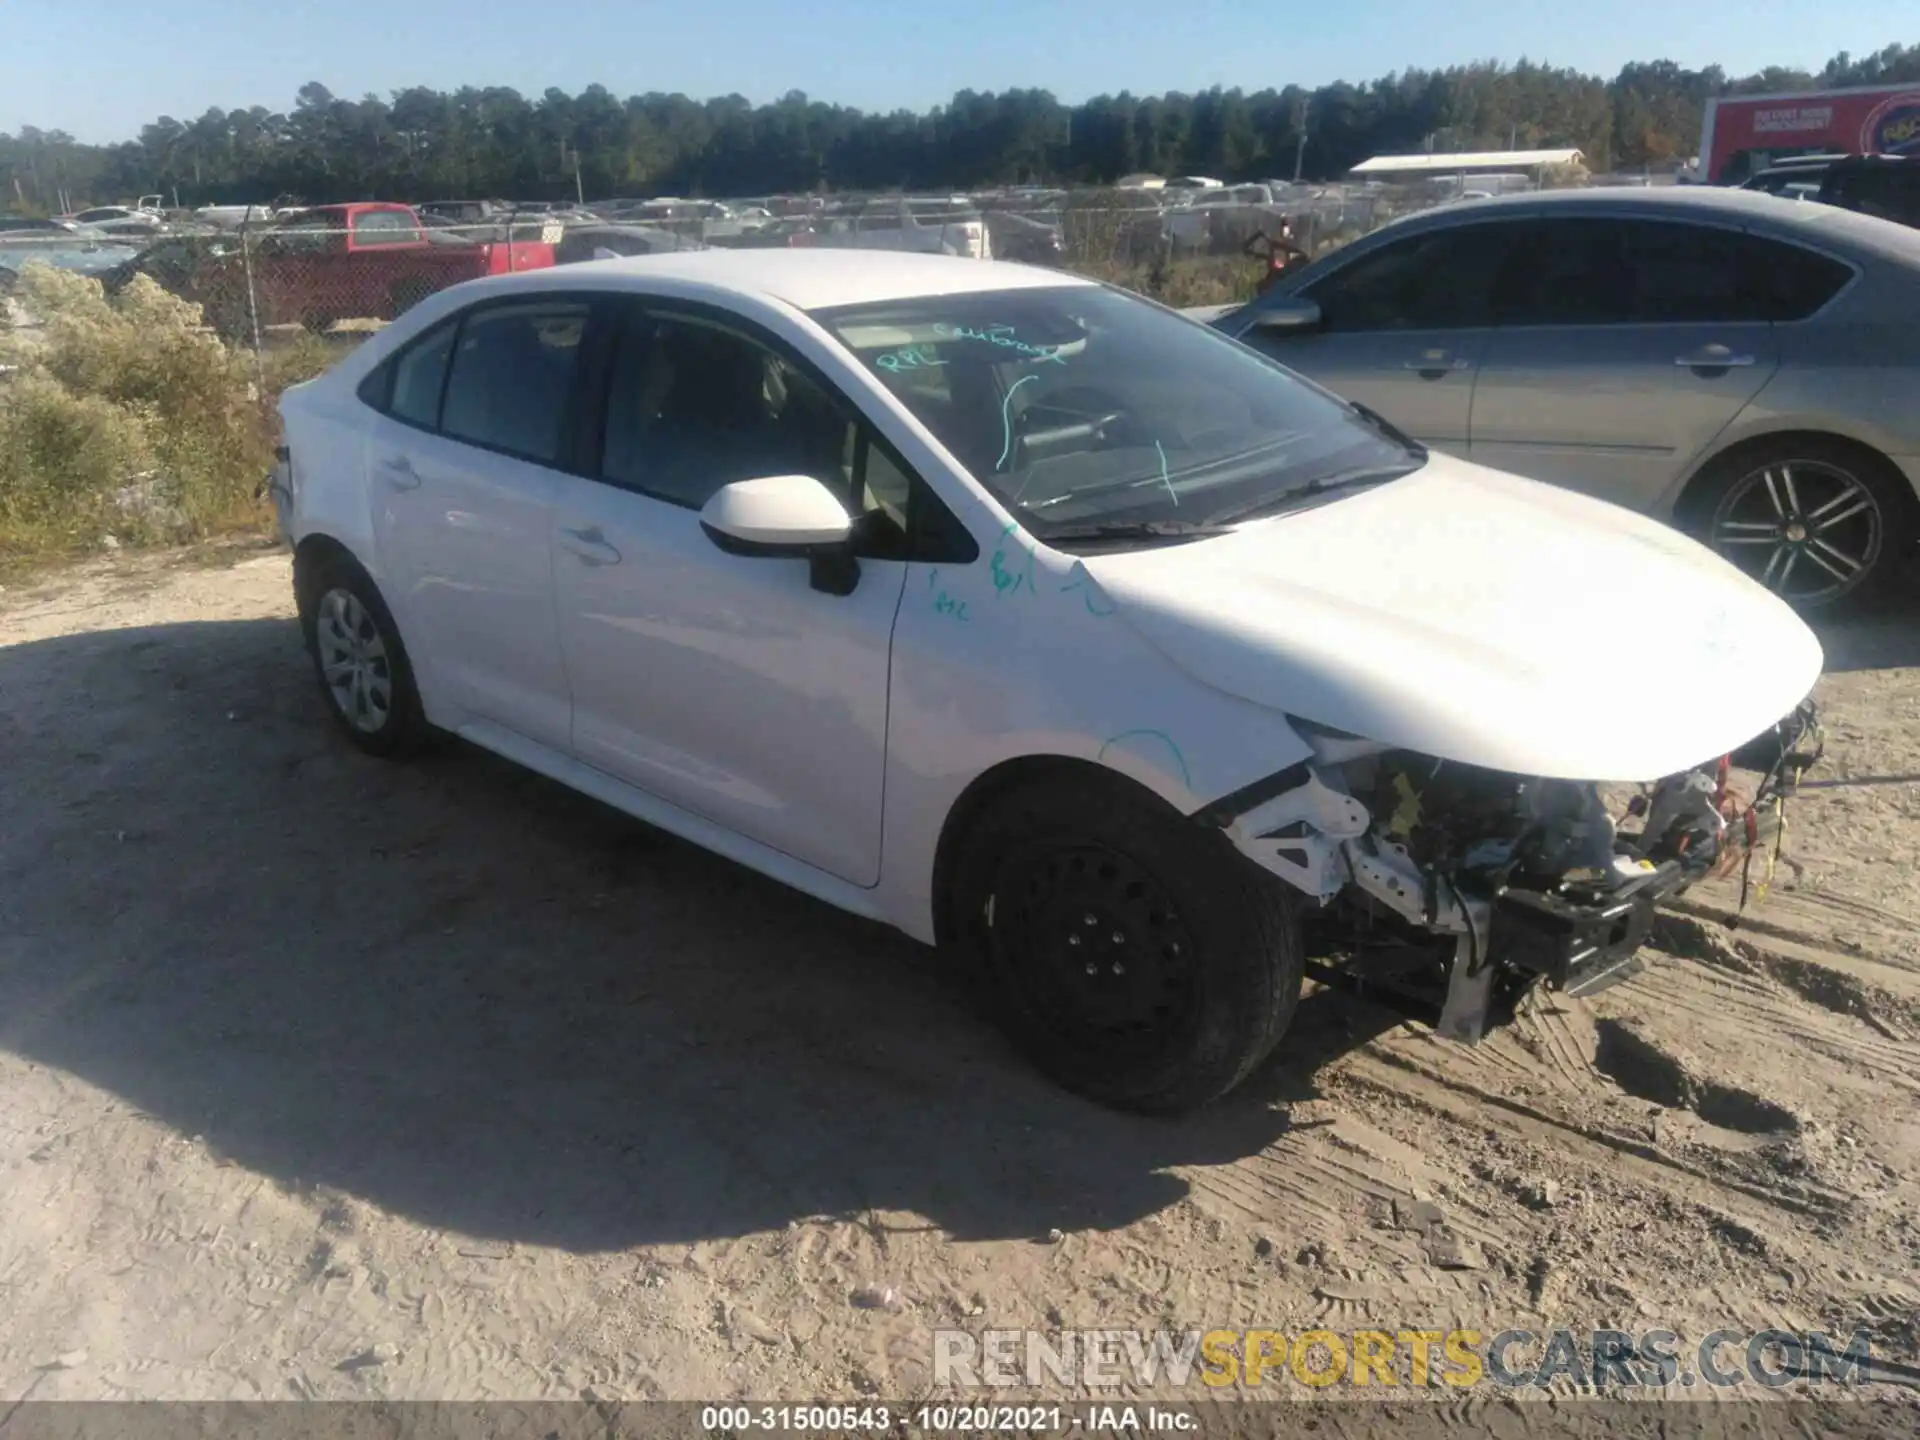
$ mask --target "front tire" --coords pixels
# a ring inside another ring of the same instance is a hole
[[[399,759],[419,749],[429,732],[407,654],[392,616],[377,588],[359,565],[343,555],[324,560],[306,590],[300,621],[326,706],[350,743],[371,756]]]
[[[953,897],[956,938],[983,981],[1003,1027],[1028,1060],[1069,1090],[1116,1108],[1159,1114],[1181,1114],[1215,1100],[1241,1082],[1272,1050],[1290,1021],[1300,993],[1303,963],[1299,919],[1288,891],[1245,859],[1220,832],[1198,826],[1130,782],[1093,775],[1062,775],[1027,785],[995,802],[969,831],[955,865]]]
[[[1847,443],[1811,436],[1773,442],[1718,459],[1704,475],[1689,508],[1688,527],[1716,552],[1804,613],[1830,611],[1871,598],[1895,579],[1916,542],[1915,502],[1898,470],[1879,456]]]

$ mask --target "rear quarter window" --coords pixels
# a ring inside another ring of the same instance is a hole
[[[1781,323],[1806,319],[1827,304],[1852,279],[1854,268],[1840,260],[1787,243],[1749,236],[1743,261],[1750,267],[1749,288],[1759,296],[1769,319]]]
[[[445,377],[458,324],[457,317],[427,332],[375,368],[360,384],[357,393],[362,402],[398,420],[425,429],[437,428]]]

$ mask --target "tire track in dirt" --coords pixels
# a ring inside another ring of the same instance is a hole
[[[1663,978],[1672,980],[1655,994],[1643,992],[1636,998],[1683,1012],[1703,1026],[1717,1026],[1765,1051],[1784,1040],[1808,1048],[1821,1058],[1854,1066],[1873,1081],[1890,1083],[1911,1093],[1920,1094],[1920,1045],[1891,1039],[1863,1021],[1825,1007],[1814,1008],[1786,986],[1708,970],[1690,961],[1671,961]]]
[[[1592,1061],[1598,1044],[1589,1013],[1554,996],[1537,995],[1533,1002],[1524,1007],[1509,1035],[1513,1041],[1546,1061],[1555,1079],[1575,1090],[1590,1085],[1597,1075]]]
[[[1463,1126],[1500,1129],[1560,1151],[1587,1167],[1620,1166],[1647,1183],[1670,1189],[1684,1177],[1708,1186],[1733,1204],[1736,1198],[1760,1202],[1801,1217],[1825,1218],[1845,1209],[1847,1196],[1822,1192],[1809,1199],[1788,1190],[1715,1173],[1666,1153],[1650,1142],[1636,1140],[1582,1120],[1554,1114],[1522,1100],[1487,1089],[1406,1054],[1382,1051],[1354,1058],[1348,1082],[1366,1082],[1408,1104],[1423,1108]],[[1409,1076],[1425,1083],[1410,1086]]]

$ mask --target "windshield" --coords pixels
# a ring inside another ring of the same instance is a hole
[[[1416,469],[1424,458],[1353,410],[1307,386],[1281,367],[1211,329],[1116,290],[1090,285],[937,296],[830,310],[816,316],[1035,535],[1238,517],[1316,485],[1379,472],[1384,479]]]

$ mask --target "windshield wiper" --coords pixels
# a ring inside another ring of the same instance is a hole
[[[1153,539],[1180,539],[1201,538],[1229,533],[1228,527],[1210,522],[1165,519],[1126,522],[1116,521],[1076,526],[1048,527],[1039,537],[1051,545],[1057,542]]]
[[[1205,524],[1212,526],[1225,526],[1271,514],[1277,514],[1314,498],[1336,492],[1364,488],[1400,479],[1418,469],[1418,464],[1359,469],[1333,474],[1281,492],[1267,495],[1256,501],[1209,516]]]
[[[1423,462],[1429,456],[1427,447],[1413,439],[1375,410],[1359,402],[1348,400],[1346,404],[1361,417],[1393,442],[1404,447]]]

